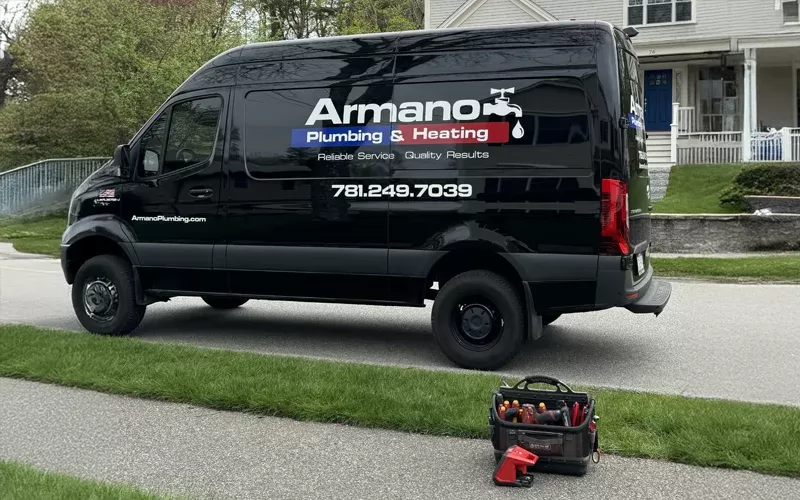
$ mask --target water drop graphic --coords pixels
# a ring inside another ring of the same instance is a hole
[[[522,123],[518,121],[512,131],[512,136],[517,139],[523,137],[524,133],[524,129],[521,124]]]

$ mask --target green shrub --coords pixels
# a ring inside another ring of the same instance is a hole
[[[800,196],[800,164],[757,164],[746,168],[736,176],[732,186],[727,187],[720,196],[721,205],[743,211],[749,211],[750,207],[746,202],[744,197],[753,195],[768,196]]]

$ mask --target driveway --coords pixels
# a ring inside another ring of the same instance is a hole
[[[712,284],[675,281],[670,304],[661,316],[635,315],[623,309],[563,316],[549,328],[545,337],[531,344],[501,372],[516,376],[537,373],[550,374],[572,384],[590,384],[687,395],[800,405],[800,285],[775,285]],[[188,343],[200,346],[364,362],[453,369],[453,365],[440,353],[430,334],[430,308],[409,308],[253,301],[234,311],[215,311],[196,298],[180,298],[151,306],[135,335],[147,341]],[[71,309],[69,291],[56,260],[13,254],[6,245],[0,252],[0,321],[76,330],[82,330]]]

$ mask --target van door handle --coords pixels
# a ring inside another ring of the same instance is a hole
[[[194,188],[189,190],[190,196],[197,198],[210,198],[213,194],[213,189],[209,188]]]

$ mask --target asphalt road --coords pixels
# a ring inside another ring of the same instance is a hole
[[[536,473],[532,489],[495,487],[491,479],[495,466],[490,441],[445,438],[253,416],[239,413],[222,412],[183,405],[121,397],[62,387],[0,378],[0,458],[20,461],[45,469],[106,481],[127,482],[152,491],[191,495],[195,498],[269,499],[310,498],[361,499],[470,498],[478,499],[539,498],[644,499],[792,499],[800,489],[800,481],[737,471],[701,468],[651,460],[629,459],[605,455],[583,478]]]
[[[574,384],[591,384],[687,395],[800,405],[800,285],[751,285],[698,283],[675,281],[671,301],[662,316],[636,315],[623,309],[563,316],[550,327],[545,337],[531,344],[501,372],[512,375],[549,374]],[[189,343],[200,346],[367,362],[453,369],[453,365],[439,351],[430,333],[430,308],[401,308],[253,301],[234,311],[215,311],[196,298],[183,298],[151,306],[135,335],[149,341]],[[58,261],[11,254],[6,246],[0,248],[0,322],[26,323],[47,327],[82,330],[71,309],[68,287],[63,280]]]

